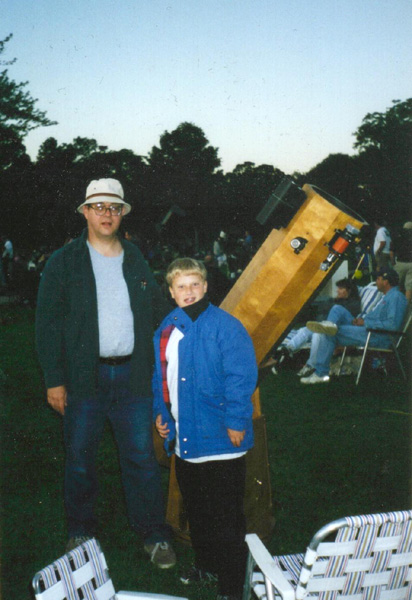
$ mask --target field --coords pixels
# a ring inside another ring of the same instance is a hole
[[[267,424],[268,446],[275,526],[269,546],[272,553],[286,553],[303,550],[319,527],[331,520],[348,515],[411,508],[411,418],[410,387],[405,384],[395,367],[386,378],[373,371],[366,372],[357,388],[352,377],[342,377],[322,386],[302,386],[292,369],[285,370],[276,377],[270,374],[261,383],[262,405]],[[61,418],[46,405],[41,373],[34,352],[34,311],[26,307],[2,306],[0,316],[1,355],[0,372],[1,405],[2,579],[2,597],[8,600],[24,600],[31,597],[30,582],[34,573],[63,553],[66,539],[63,506],[63,469],[64,455]],[[188,596],[192,600],[212,600],[216,594],[206,589],[192,589],[181,585],[177,576],[180,568],[191,563],[192,553],[190,547],[175,543],[180,565],[169,572],[158,572],[148,561],[138,538],[128,527],[115,446],[109,429],[106,429],[99,456],[100,495],[97,509],[101,528],[99,538],[105,552],[116,589],[137,590]],[[167,490],[168,471],[163,469],[164,485]]]

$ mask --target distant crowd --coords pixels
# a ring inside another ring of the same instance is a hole
[[[234,235],[221,231],[209,245],[201,248],[188,247],[188,240],[177,240],[173,243],[159,240],[151,241],[140,237],[132,231],[126,229],[124,237],[139,247],[154,274],[157,281],[166,292],[164,277],[167,267],[172,260],[181,256],[190,255],[204,262],[208,272],[209,290],[210,300],[215,304],[219,304],[250,260],[256,250],[250,232],[246,230],[243,236]],[[2,259],[0,266],[0,294],[16,295],[22,303],[35,307],[37,292],[42,272],[48,259],[54,250],[45,247],[41,247],[30,252],[14,248],[13,244],[9,237],[1,236]],[[63,245],[69,244],[73,240],[68,236]]]
[[[244,231],[243,235],[235,235],[221,230],[209,244],[202,248],[188,247],[188,240],[178,239],[173,243],[160,240],[152,241],[143,238],[127,229],[124,237],[139,247],[152,270],[158,282],[166,290],[164,275],[168,264],[176,258],[183,256],[191,256],[203,261],[208,271],[209,293],[210,300],[215,304],[220,303],[244,269],[257,249],[256,245],[249,230]],[[412,298],[412,222],[407,222],[400,228],[390,231],[383,220],[374,222],[374,231],[371,238],[362,242],[354,249],[354,259],[356,263],[353,270],[353,276],[358,279],[369,273],[371,277],[374,269],[384,266],[391,266],[399,273],[401,290],[405,292],[409,302]],[[34,307],[41,274],[52,250],[41,247],[30,252],[14,249],[12,240],[6,236],[2,236],[0,241],[1,245],[0,280],[0,294],[16,294],[22,303]],[[64,245],[71,242],[72,238],[66,238]]]

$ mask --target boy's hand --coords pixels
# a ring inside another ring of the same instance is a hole
[[[245,430],[241,431],[234,430],[227,427],[227,431],[231,442],[235,447],[240,447],[242,441],[243,441],[245,434]]]
[[[155,423],[155,424],[157,431],[161,437],[166,439],[170,431],[168,427],[168,423],[162,424],[162,417],[160,413],[156,418]]]

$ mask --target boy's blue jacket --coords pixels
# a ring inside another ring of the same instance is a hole
[[[234,317],[213,305],[209,305],[193,322],[183,309],[177,308],[164,319],[154,336],[155,358],[155,369],[153,379],[154,405],[154,420],[158,414],[162,414],[162,421],[169,424],[170,432],[165,444],[166,451],[170,454],[170,448],[176,434],[175,423],[164,401],[162,389],[162,373],[160,357],[160,340],[163,329],[172,324],[185,335],[179,342],[179,381],[178,385],[179,409],[179,430],[181,458],[186,459],[249,450],[253,445],[252,407],[251,397],[257,383],[257,366],[253,344],[244,326]],[[233,447],[227,433],[227,428],[247,432],[240,447]]]

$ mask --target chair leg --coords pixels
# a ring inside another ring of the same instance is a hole
[[[398,362],[401,372],[405,381],[407,380],[407,376],[404,368],[401,361],[398,351],[396,347],[394,347],[394,353]]]
[[[253,571],[255,566],[255,562],[253,556],[249,551],[247,562],[245,580],[243,591],[242,600],[250,600],[252,591],[251,587]]]
[[[337,376],[340,376],[342,368],[342,367],[346,354],[347,347],[345,346],[343,350],[341,360],[340,362],[338,371]]]
[[[368,332],[368,333],[363,353],[360,366],[358,372],[356,380],[356,385],[358,385],[362,372],[365,360],[371,334],[371,332]]]

